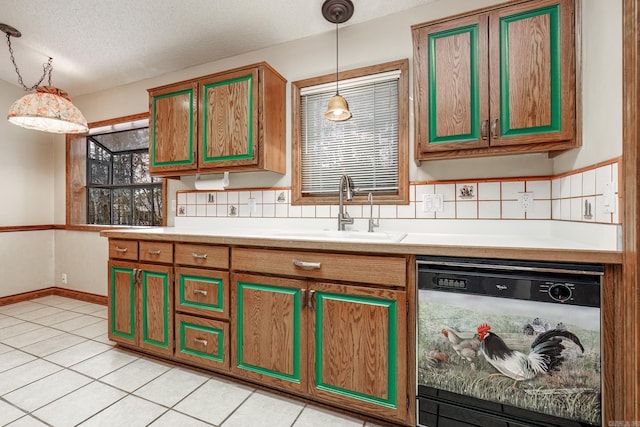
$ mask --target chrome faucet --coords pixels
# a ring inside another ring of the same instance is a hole
[[[354,219],[350,217],[346,210],[344,203],[344,201],[351,201],[355,192],[354,184],[351,178],[347,175],[342,175],[340,179],[339,190],[339,202],[338,225],[338,230],[341,231],[345,230],[345,224],[354,224]]]
[[[380,212],[378,209],[378,216],[377,221],[373,219],[373,196],[372,192],[368,192],[368,201],[370,205],[370,216],[368,224],[368,232],[374,232],[374,228],[379,227],[380,219]]]

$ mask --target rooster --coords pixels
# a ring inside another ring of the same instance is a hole
[[[531,345],[528,355],[509,348],[499,336],[490,331],[490,325],[484,324],[477,328],[481,343],[480,347],[482,353],[488,362],[498,370],[501,374],[514,380],[513,388],[517,386],[518,382],[531,379],[543,373],[551,375],[553,371],[557,371],[564,360],[562,352],[565,348],[562,344],[563,338],[571,339],[584,353],[584,348],[579,339],[576,335],[566,330],[552,329],[538,335]]]
[[[474,358],[480,355],[480,338],[479,334],[474,334],[473,338],[463,338],[456,334],[454,330],[445,327],[441,330],[442,335],[448,339],[457,355],[472,363]]]

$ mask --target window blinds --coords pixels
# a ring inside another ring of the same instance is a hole
[[[337,194],[340,176],[346,174],[351,177],[356,187],[361,191],[383,193],[398,193],[398,87],[399,71],[372,75],[340,82],[340,93],[348,102],[353,115],[350,120],[343,122],[333,122],[325,119],[324,114],[330,98],[335,94],[335,83],[303,88],[301,94],[301,180],[302,193],[308,195],[318,195]]]

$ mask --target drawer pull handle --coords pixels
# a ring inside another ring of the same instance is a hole
[[[208,341],[204,339],[196,338],[193,339],[194,343],[199,344],[200,344],[206,347],[208,343]]]
[[[116,252],[124,253],[128,251],[128,248],[123,248],[116,246],[115,249]]]
[[[151,255],[159,255],[161,254],[161,250],[154,250],[148,249],[148,253]]]
[[[309,270],[320,269],[321,267],[321,263],[319,262],[310,262],[302,261],[295,259],[294,258],[293,263],[296,267]]]
[[[198,289],[194,289],[193,292],[193,294],[200,294],[204,296],[208,295],[207,294],[207,291],[205,290]]]
[[[193,258],[198,259],[207,259],[207,254],[198,254],[194,252],[193,251],[192,256]]]

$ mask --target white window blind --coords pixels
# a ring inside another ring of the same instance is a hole
[[[337,194],[340,176],[346,174],[352,178],[354,185],[362,191],[371,191],[375,193],[398,193],[398,81],[400,74],[399,70],[347,80],[340,82],[340,94],[347,100],[353,116],[347,122],[333,122],[325,119],[324,114],[330,98],[335,94],[335,83],[320,85],[301,89],[301,192],[307,195],[316,195]]]

